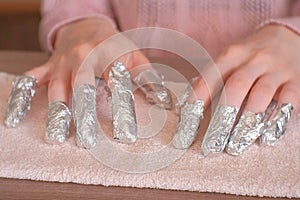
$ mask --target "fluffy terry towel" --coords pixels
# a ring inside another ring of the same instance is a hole
[[[203,159],[199,158],[200,146],[203,136],[203,129],[199,134],[191,148],[186,151],[175,150],[169,144],[176,128],[178,118],[173,111],[164,111],[148,104],[136,91],[136,107],[139,135],[139,140],[133,145],[119,144],[112,140],[112,123],[110,107],[105,98],[102,89],[98,93],[98,99],[99,123],[104,133],[97,147],[90,152],[77,147],[73,129],[68,140],[63,145],[47,145],[44,140],[45,124],[47,116],[47,98],[45,87],[39,90],[33,101],[32,108],[28,113],[24,121],[16,128],[8,129],[3,124],[7,103],[8,96],[11,89],[11,83],[15,76],[0,72],[0,83],[1,87],[0,100],[1,121],[0,128],[0,177],[49,181],[68,182],[87,184],[98,184],[108,186],[125,186],[197,191],[227,193],[241,195],[251,195],[277,197],[300,197],[300,115],[295,113],[285,137],[274,147],[261,147],[256,143],[241,156],[235,157],[222,153],[221,155]],[[182,89],[182,84],[171,84],[173,89]]]

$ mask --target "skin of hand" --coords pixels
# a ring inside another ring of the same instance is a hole
[[[189,99],[190,103],[196,99],[203,99],[206,107],[210,104],[211,98],[215,95],[222,89],[219,104],[241,107],[243,101],[249,93],[245,109],[255,113],[264,112],[272,99],[277,100],[279,104],[284,103],[291,103],[296,109],[299,104],[300,96],[300,58],[299,54],[300,50],[300,36],[291,30],[283,26],[277,25],[270,25],[261,29],[253,35],[238,43],[230,46],[219,56],[215,60],[214,64],[210,63],[203,71],[193,85],[194,95],[190,95]],[[217,80],[216,71],[220,74],[223,80]]]
[[[96,46],[112,35],[119,33],[107,19],[90,18],[71,23],[64,26],[57,32],[54,44],[54,50],[51,56],[47,62],[28,71],[25,74],[33,76],[38,80],[38,87],[44,85],[48,85],[48,101],[51,102],[55,100],[62,101],[69,105],[69,94],[77,79],[88,84],[95,85],[95,75],[102,76],[107,80],[109,69],[105,70],[103,74],[98,74],[96,66],[91,66],[86,69],[79,69],[83,61]],[[135,51],[122,56],[118,60],[122,62],[127,68],[129,70],[136,66],[143,65],[149,63],[148,59],[139,51]]]

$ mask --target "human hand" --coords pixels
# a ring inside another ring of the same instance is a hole
[[[30,108],[31,100],[36,89],[44,85],[48,85],[48,93],[49,109],[46,134],[45,137],[47,142],[52,143],[60,143],[64,141],[68,134],[71,118],[69,94],[73,90],[74,108],[74,114],[76,129],[76,133],[78,144],[90,149],[96,144],[98,127],[96,115],[96,99],[95,76],[104,78],[109,84],[109,86],[120,86],[127,81],[125,96],[131,101],[133,100],[131,83],[130,78],[142,89],[149,101],[156,103],[168,109],[172,107],[172,101],[169,92],[163,85],[163,81],[160,75],[151,67],[147,58],[139,51],[134,51],[121,56],[117,59],[124,64],[117,63],[111,68],[107,66],[99,66],[100,60],[106,59],[105,56],[110,56],[110,53],[119,48],[120,45],[133,45],[129,40],[125,38],[121,41],[111,42],[106,47],[106,51],[97,56],[91,56],[90,54],[95,53],[94,49],[100,44],[108,38],[118,33],[108,21],[100,19],[86,19],[66,25],[57,32],[53,53],[47,62],[26,72],[24,76],[17,77],[9,99],[9,103],[5,122],[7,126],[12,127],[16,126],[23,118],[26,110]],[[133,127],[133,133],[123,133],[118,127],[114,127],[115,137],[122,141],[126,141],[133,142],[136,138],[136,134]],[[129,104],[124,112],[130,113],[134,124],[123,124],[128,127],[135,126],[135,114],[132,109],[133,104]],[[143,71],[137,69],[136,66],[144,65]],[[120,85],[112,84],[112,80],[118,83]],[[114,120],[123,120],[118,118],[114,116]],[[91,63],[85,66],[84,63]],[[131,75],[127,70],[132,71]]]
[[[174,146],[178,148],[186,148],[191,145],[196,135],[198,126],[203,116],[203,109],[207,108],[210,103],[212,98],[222,89],[218,105],[207,130],[202,143],[202,153],[206,155],[223,151],[225,147],[228,153],[234,155],[238,155],[243,151],[259,137],[261,142],[270,145],[274,145],[285,132],[287,123],[291,116],[293,110],[293,106],[298,106],[300,97],[300,82],[297,80],[300,75],[300,58],[298,54],[300,50],[300,36],[283,26],[271,25],[262,29],[255,34],[242,41],[237,44],[230,46],[215,60],[215,64],[211,63],[206,66],[201,74],[193,84],[193,93],[191,93],[185,98],[186,102],[182,104],[180,125],[173,139]],[[193,123],[196,128],[188,128],[192,125],[182,121],[190,121],[187,116],[193,117]],[[218,79],[217,73],[219,73],[222,80]],[[274,103],[273,99],[277,101],[277,107]]]

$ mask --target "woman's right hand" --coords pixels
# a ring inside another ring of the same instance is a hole
[[[96,46],[108,38],[118,33],[118,32],[109,21],[105,19],[92,18],[82,20],[68,24],[63,27],[57,32],[54,44],[54,49],[53,53],[47,62],[26,72],[25,75],[34,77],[37,82],[37,88],[47,84],[48,88],[49,114],[48,118],[46,136],[46,140],[51,143],[63,142],[68,133],[71,115],[68,109],[70,105],[69,94],[78,85],[88,85],[95,88],[95,76],[102,77],[108,81],[108,76],[110,68],[106,69],[95,62],[94,65],[81,65],[88,59],[103,59],[101,58],[92,58],[90,55]],[[141,52],[137,50],[121,56],[117,59],[126,66],[127,70],[131,70],[137,66],[143,65],[147,66],[144,70],[152,71],[160,81],[160,77],[151,66],[148,60]],[[91,129],[85,133],[79,134],[80,137],[87,137],[81,138],[79,142],[86,148],[92,147],[95,143],[90,141],[95,139],[95,124],[91,122],[90,126],[86,127],[85,123],[81,120],[87,120],[92,117],[95,122],[95,109],[81,119],[75,117],[76,129]],[[167,99],[161,99],[157,98],[155,103],[158,103],[167,108],[172,104],[170,94],[166,88],[160,87],[167,95]],[[14,99],[10,97],[6,122],[7,126],[15,126],[16,120],[7,120],[13,115],[9,112],[19,112],[18,109],[9,111],[11,103]],[[111,43],[107,50],[108,52],[118,48],[118,45],[131,44],[129,40],[124,38],[123,44]],[[87,87],[79,95],[90,95],[92,94],[83,94]],[[132,74],[132,79],[139,74]],[[22,116],[17,116],[21,120]],[[56,102],[60,105],[55,106]],[[91,101],[95,103],[95,99]],[[167,102],[159,102],[160,100]],[[93,95],[91,96],[95,96],[95,91]]]

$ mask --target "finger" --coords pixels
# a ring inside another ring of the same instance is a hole
[[[243,66],[229,77],[226,81],[224,88],[221,94],[220,101],[219,103],[224,105],[228,105],[241,108],[242,103],[249,92],[251,88],[259,77],[263,75],[267,69],[265,68],[267,67],[257,67],[260,66],[259,61],[253,60],[255,61],[250,61],[250,62]]]
[[[155,70],[150,63],[149,59],[140,51],[134,51],[124,59],[124,62],[125,66],[128,66],[128,69],[131,75],[131,78],[134,79],[143,71],[148,70],[155,71]]]
[[[127,70],[129,70],[132,81],[138,86],[146,97],[147,101],[153,104],[158,105],[166,109],[171,109],[173,106],[173,104],[170,92],[164,83],[163,76],[158,73],[152,66],[149,60],[144,56],[142,52],[138,51],[134,51],[117,59],[126,66]]]
[[[9,97],[6,115],[5,118],[5,123],[7,127],[14,127],[23,119],[25,115],[27,110],[30,110],[31,104],[32,99],[34,95],[39,81],[43,83],[46,79],[47,74],[48,72],[47,67],[43,66],[33,68],[33,69],[29,71],[24,73],[24,75],[16,77],[16,78],[13,83],[13,87]]]
[[[279,78],[278,73],[272,73],[274,74],[269,74],[261,76],[259,79],[254,85],[252,88],[248,98],[247,103],[245,107],[245,110],[249,110],[254,113],[264,112],[271,101],[274,97],[278,89],[286,80],[286,78],[280,77]]]
[[[99,131],[100,130],[98,126],[96,107],[96,94],[94,66],[85,66],[80,67],[77,71],[73,71],[72,77],[73,99],[74,116],[75,122],[76,131],[77,145],[89,149],[94,147],[97,143]]]
[[[47,143],[54,144],[59,144],[64,142],[67,138],[69,134],[69,130],[72,117],[71,112],[67,105],[62,101],[56,100],[58,101],[52,101],[49,103],[48,110],[47,129],[46,127],[45,139]]]
[[[222,152],[226,146],[232,129],[235,123],[239,109],[241,108],[243,102],[252,86],[257,79],[263,74],[264,74],[267,68],[266,65],[261,65],[260,59],[255,59],[255,58],[247,63],[231,76],[230,76],[226,82],[219,101],[219,105],[212,118],[207,131],[204,137],[202,145],[202,152],[205,156],[212,152],[215,153]],[[249,120],[249,118],[253,117],[253,113],[246,112],[242,114],[240,125],[238,127],[243,124],[245,120]],[[253,121],[260,121],[261,117],[254,114],[254,116],[258,119]],[[231,148],[227,151],[234,154]]]
[[[46,64],[44,64],[44,65],[33,68],[30,70],[25,72],[24,74],[26,75],[35,77],[37,81],[37,87],[39,87],[45,84],[49,81],[49,67],[46,62]]]
[[[135,116],[134,101],[133,90],[129,72],[127,69],[133,67],[132,54],[128,54],[121,57],[110,67],[104,71],[104,78],[107,80],[110,91],[112,107],[113,117],[113,127],[114,139],[120,142],[125,143],[131,143],[136,141],[137,137],[136,114]],[[85,70],[82,72],[80,72],[81,80],[80,82],[84,82],[82,80],[86,80],[91,72],[85,72]],[[125,66],[122,62],[126,63],[130,67]],[[76,104],[75,108],[76,110],[78,106]],[[96,68],[96,74],[98,71]],[[81,127],[77,127],[78,130]]]
[[[174,136],[173,141],[173,145],[177,148],[183,149],[187,148],[191,145],[195,138],[197,134],[198,128],[203,117],[204,108],[208,106],[211,101],[211,98],[217,94],[223,86],[223,82],[234,69],[247,61],[252,55],[250,51],[246,48],[240,45],[235,45],[230,47],[226,50],[216,59],[216,63],[210,63],[205,67],[200,76],[196,80],[193,85],[193,89],[190,93],[188,98],[183,98],[188,100],[184,103],[181,102],[183,109],[181,109],[181,115],[179,125]],[[187,116],[196,116],[191,113],[197,113],[196,117],[192,120],[186,120],[189,118]],[[225,110],[227,109],[221,107],[217,109]],[[235,109],[232,109],[232,113],[236,111]],[[189,107],[189,109],[185,108],[183,107]]]
[[[68,105],[70,104],[69,99],[70,90],[71,86],[70,81],[71,83],[71,74],[67,74],[71,72],[65,72],[61,71],[63,72],[58,72],[52,75],[52,76],[48,84],[48,100],[49,102],[56,101],[60,101],[64,102]]]
[[[278,88],[284,80],[281,79],[274,74],[268,74],[270,75],[265,75],[260,78],[259,79],[252,88],[250,93],[244,110],[241,116],[233,130],[226,148],[227,153],[234,155],[239,155],[246,150],[249,146],[255,142],[258,137],[260,137],[261,133],[260,129],[264,126],[264,112],[272,100]]]
[[[133,90],[129,72],[126,69],[125,65],[117,60],[112,67],[109,74],[109,87],[111,91],[111,97],[113,117],[113,125],[114,139],[121,142],[126,143],[131,143],[136,141],[137,137],[137,131],[136,118],[134,106],[134,101]]]
[[[233,130],[226,148],[227,153],[234,155],[238,155],[245,151],[249,146],[255,142],[257,138],[262,134],[261,129],[263,128],[266,116],[264,116],[269,104],[275,97],[276,92],[280,86],[289,78],[283,73],[271,73],[273,74],[268,74],[261,77],[259,79],[252,88],[244,110],[237,124]]]
[[[256,52],[251,52],[248,48],[241,45],[233,45],[228,48],[213,62],[208,64],[201,73],[200,75],[193,85],[193,92],[190,96],[188,100],[190,103],[195,101],[197,99],[202,99],[205,103],[205,107],[207,107],[211,101],[212,98],[221,90],[224,85],[225,80],[239,67],[243,65],[249,61],[253,56]]]
[[[288,123],[291,118],[292,113],[294,109],[293,105],[299,105],[300,91],[296,83],[289,82],[285,84],[284,84],[280,92],[279,98],[278,105],[276,109],[271,116],[267,123],[267,125],[264,130],[260,139],[260,143],[263,145],[273,146],[274,145],[278,142],[281,137],[285,134],[287,126]]]
[[[204,101],[202,100],[198,100],[195,102],[190,104],[188,102],[183,105],[181,109],[180,119],[178,127],[174,136],[172,142],[175,148],[180,149],[186,149],[191,145],[195,138],[200,122],[203,118]]]
[[[166,109],[172,109],[173,105],[171,94],[169,90],[165,85],[163,78],[163,76],[156,71],[152,66],[149,61],[140,51],[135,51],[137,52],[133,52],[132,56],[133,62],[132,61],[133,66],[129,67],[133,82],[139,87],[146,97],[146,98],[150,103],[158,105]]]
[[[133,69],[135,65],[134,66],[133,57],[133,53],[128,53],[116,59],[125,66],[126,66],[126,69],[130,71],[131,70]],[[100,68],[96,68],[96,72],[95,70],[96,75],[101,77],[108,81],[109,79],[109,74],[111,69],[114,64],[115,63],[110,63],[112,64],[105,69],[106,70],[101,70]],[[130,73],[130,75],[132,78],[135,74]],[[100,73],[103,71],[103,74]]]
[[[69,99],[71,75],[71,71],[65,66],[59,68],[54,68],[56,69],[51,76],[48,85],[48,99],[49,103],[48,108],[48,113],[47,126],[45,135],[45,139],[47,143],[54,144],[59,144],[65,141],[69,134],[69,131],[71,119],[71,112],[68,107],[69,103]]]
[[[5,123],[7,127],[14,127],[23,119],[25,115],[27,110],[30,110],[31,102],[33,97],[35,93],[35,87],[37,82],[35,78],[31,76],[23,75],[19,76],[17,76],[13,82],[13,85],[8,101],[7,109],[5,119]]]
[[[284,84],[281,90],[279,95],[278,102],[279,104],[290,103],[291,103],[294,108],[297,109],[298,104],[299,106],[300,96],[300,89],[298,86],[297,88],[297,83],[291,82],[287,82],[289,83]]]

